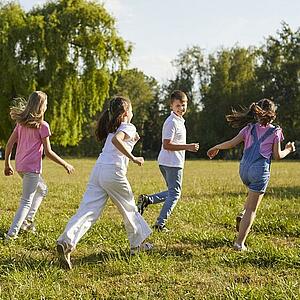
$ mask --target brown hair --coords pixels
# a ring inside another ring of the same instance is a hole
[[[109,107],[102,112],[96,126],[95,134],[98,141],[105,139],[108,135],[110,133],[116,132],[122,121],[122,117],[123,115],[128,109],[131,104],[130,100],[122,96],[115,96],[115,97],[111,99],[109,103]]]
[[[250,105],[248,109],[242,109],[241,111],[237,111],[233,109],[230,115],[226,115],[226,119],[233,128],[240,128],[245,126],[249,123],[259,122],[261,124],[265,126],[276,118],[276,107],[273,101],[267,99],[263,99],[255,103],[255,102]]]
[[[188,99],[185,93],[179,90],[174,90],[176,91],[173,91],[170,97],[170,101],[171,105],[175,100],[178,100],[182,102],[188,101]]]
[[[16,98],[15,101],[16,104],[10,108],[10,115],[13,120],[22,125],[28,127],[34,128],[38,128],[43,120],[45,109],[44,104],[47,99],[47,95],[41,91],[35,91],[29,96],[28,101],[21,98]]]

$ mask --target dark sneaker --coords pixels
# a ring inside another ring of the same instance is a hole
[[[158,232],[164,232],[166,233],[170,231],[165,225],[163,225],[155,224],[153,227],[154,230]]]
[[[60,261],[63,267],[67,269],[72,269],[71,259],[70,258],[71,250],[69,249],[68,248],[66,243],[62,242],[57,242],[57,251],[59,255],[60,259]]]
[[[146,208],[150,203],[147,195],[146,194],[143,194],[139,195],[137,204],[138,212],[142,215],[144,212]]]

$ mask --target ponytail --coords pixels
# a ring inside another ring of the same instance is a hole
[[[247,109],[243,107],[241,111],[237,111],[232,108],[231,114],[226,115],[226,119],[230,125],[234,128],[240,128],[245,126],[250,123],[259,122],[260,124],[265,126],[276,118],[276,108],[274,102],[268,99],[263,99],[256,103],[254,101]]]
[[[122,96],[115,96],[109,103],[109,108],[105,109],[100,116],[99,121],[98,119],[97,126],[95,132],[96,137],[98,141],[100,141],[107,138],[108,134],[116,132],[116,131],[121,124],[123,120],[123,116],[124,114],[128,109],[131,103],[130,100]]]

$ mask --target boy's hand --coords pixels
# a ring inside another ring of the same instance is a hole
[[[133,160],[133,162],[139,165],[140,166],[142,166],[144,163],[144,158],[142,157],[134,157]]]
[[[285,147],[285,149],[289,150],[290,152],[294,152],[296,150],[294,142],[288,142]]]
[[[187,150],[191,152],[197,152],[199,149],[199,143],[190,143],[192,144],[188,144],[188,146]]]
[[[207,151],[207,154],[210,159],[213,159],[218,153],[219,151],[220,150],[214,147],[213,147],[211,148]]]
[[[10,165],[5,167],[4,172],[5,176],[10,176],[14,174],[14,170],[13,169]]]
[[[70,164],[66,163],[64,166],[64,167],[66,170],[68,174],[72,174],[75,170],[75,168]]]

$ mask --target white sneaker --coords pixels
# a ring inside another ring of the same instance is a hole
[[[25,220],[24,221],[22,225],[21,224],[21,229],[28,232],[36,233],[37,230],[36,229],[35,223],[33,221]]]
[[[131,248],[130,250],[130,254],[133,255],[134,255],[142,251],[149,251],[153,249],[153,244],[149,243],[150,242],[147,242],[143,243],[137,247]]]
[[[235,242],[233,246],[234,250],[239,251],[247,251],[247,247],[243,244],[239,244]]]
[[[71,259],[70,255],[72,251],[65,242],[57,242],[57,251],[59,255],[60,259],[60,261],[62,264],[62,266],[66,268],[71,270],[72,268]]]

